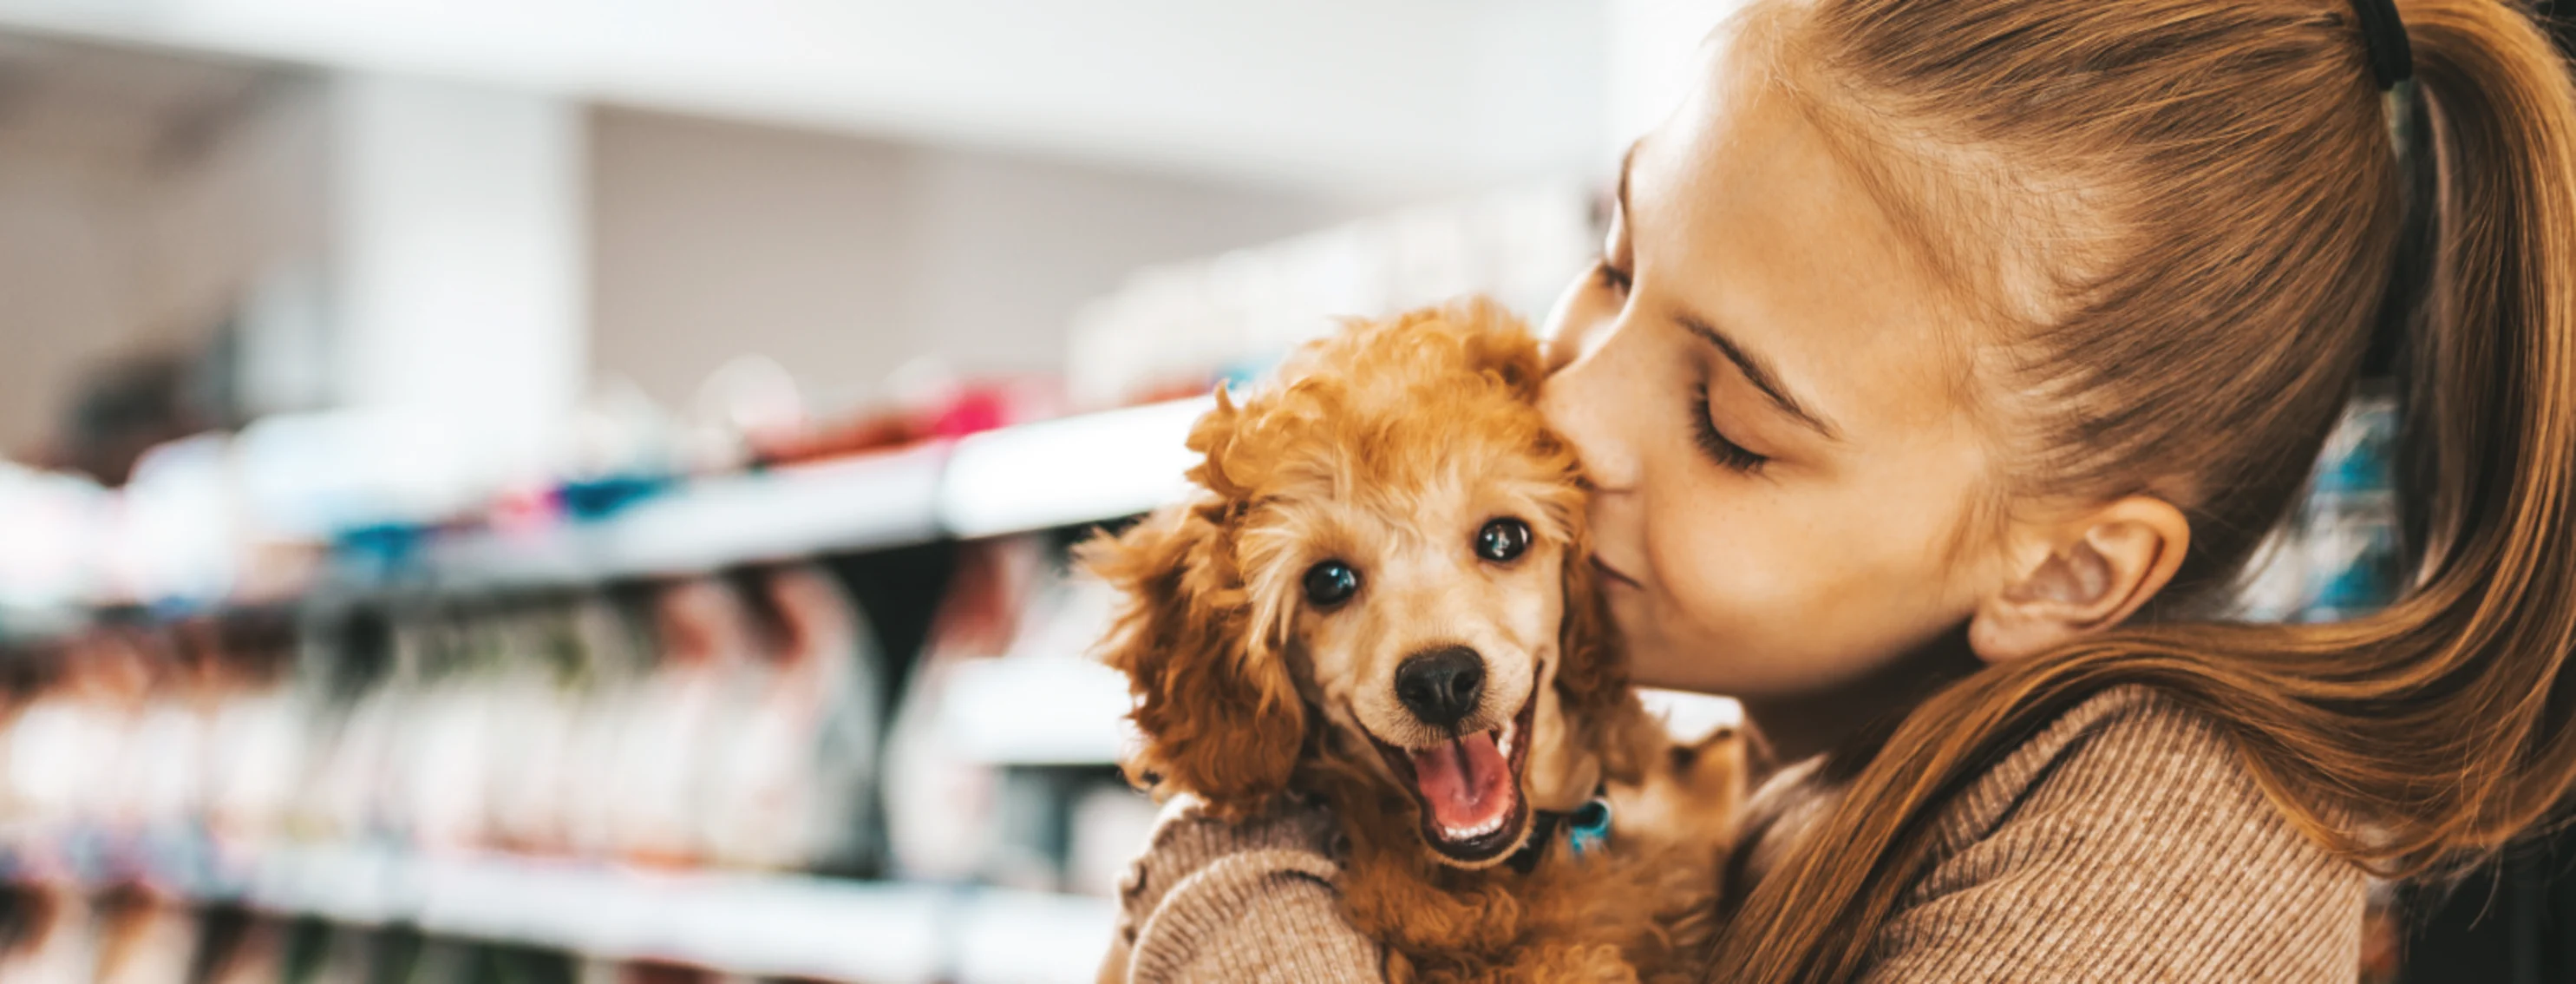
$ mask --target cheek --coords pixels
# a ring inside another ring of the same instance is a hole
[[[1544,652],[1553,657],[1564,614],[1565,581],[1561,556],[1550,558],[1530,575],[1523,601],[1516,609],[1527,613],[1527,623],[1523,628],[1523,637],[1534,652]]]
[[[1644,497],[1652,588],[1620,609],[1622,625],[1636,639],[1634,656],[1641,678],[1681,686],[1761,697],[1831,688],[1886,663],[1965,618],[1971,606],[1956,586],[1946,548],[1954,514],[1924,504],[1941,498],[1917,486],[1921,496],[1904,499],[1859,488],[1747,481],[1730,489],[1704,475],[1692,487]]]
[[[1358,659],[1349,627],[1349,612],[1328,616],[1307,612],[1302,614],[1305,624],[1298,635],[1313,678],[1309,683],[1318,696],[1333,704],[1347,704],[1351,695],[1351,682],[1357,672],[1355,665]]]
[[[1492,614],[1507,646],[1535,656],[1552,648],[1563,610],[1563,583],[1560,560],[1561,551],[1551,550],[1544,553],[1533,551],[1521,564],[1493,579],[1481,607]]]
[[[1330,707],[1364,709],[1374,713],[1392,713],[1396,705],[1389,686],[1395,665],[1402,657],[1401,647],[1388,643],[1405,635],[1409,627],[1395,619],[1392,607],[1367,599],[1330,614],[1312,618],[1317,627],[1308,636],[1316,690]]]
[[[1738,501],[1702,494],[1646,497],[1648,579],[1669,604],[1663,608],[1679,624],[1662,627],[1670,634],[1742,638],[1755,634],[1768,622],[1812,616],[1809,606],[1834,578],[1836,564],[1822,562],[1821,555],[1839,552],[1836,545],[1786,504]]]

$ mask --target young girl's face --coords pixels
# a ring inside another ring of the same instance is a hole
[[[1640,683],[1738,695],[1750,701],[1800,699],[1854,686],[1961,625],[1997,580],[1987,450],[1974,408],[1969,331],[1886,212],[1792,101],[1725,72],[1632,149],[1601,266],[1570,288],[1551,317],[1560,368],[1549,382],[1544,407],[1578,449],[1596,489],[1591,519],[1609,607],[1626,637]]]

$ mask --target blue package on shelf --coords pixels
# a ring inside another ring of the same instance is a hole
[[[2393,470],[2399,434],[2399,416],[2394,399],[2385,396],[2367,395],[2356,398],[2322,451],[2313,488],[2314,494],[2323,497],[2360,493],[2386,492],[2393,488]]]
[[[1268,380],[1281,362],[1280,356],[1272,355],[1259,358],[1242,360],[1225,365],[1219,370],[1212,389],[1223,388],[1235,394],[1240,394]]]
[[[332,551],[336,566],[363,581],[382,581],[412,567],[417,561],[430,531],[428,527],[419,524],[384,523],[357,527],[340,532],[334,539]]]
[[[665,492],[676,485],[676,479],[666,475],[626,475],[566,482],[558,490],[558,498],[566,515],[574,520],[587,521],[604,519],[638,503]]]
[[[2394,479],[2400,422],[2397,402],[2390,393],[2366,392],[2354,398],[2322,452],[2308,498],[2299,514],[2298,537],[2307,573],[2304,602],[2296,616],[2300,621],[2327,622],[2366,614],[2393,600],[2403,579],[2403,557]]]

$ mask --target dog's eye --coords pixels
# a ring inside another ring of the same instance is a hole
[[[1303,587],[1308,601],[1319,607],[1330,607],[1340,604],[1356,592],[1360,582],[1358,573],[1346,564],[1337,560],[1327,560],[1310,567],[1303,577]]]
[[[1528,526],[1520,520],[1511,518],[1498,518],[1488,522],[1479,530],[1475,543],[1476,554],[1485,560],[1497,562],[1508,562],[1522,555],[1528,548],[1532,535]]]

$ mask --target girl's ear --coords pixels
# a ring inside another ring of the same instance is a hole
[[[1304,741],[1304,707],[1277,651],[1252,645],[1249,597],[1223,544],[1221,502],[1166,510],[1148,518],[1117,538],[1094,540],[1080,548],[1080,563],[1125,595],[1101,654],[1104,661],[1128,675],[1136,704],[1131,714],[1143,743],[1128,771],[1171,790],[1196,794],[1218,816],[1239,817],[1256,810],[1289,782]]]
[[[2011,558],[2010,582],[1979,603],[1969,623],[1969,645],[1983,661],[1998,662],[2033,655],[2091,633],[2117,626],[2153,598],[2172,579],[2187,553],[2190,537],[2189,522],[2177,508],[2160,499],[2142,495],[2123,498],[2052,530],[2020,557]]]

